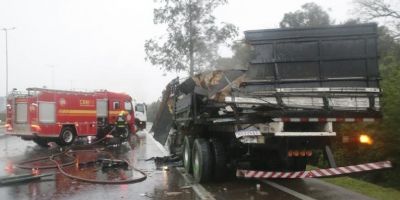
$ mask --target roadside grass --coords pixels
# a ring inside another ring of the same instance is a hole
[[[320,178],[320,180],[348,189],[376,199],[383,200],[399,200],[400,198],[400,191],[393,188],[390,188],[384,187],[371,183],[357,179],[349,177],[335,177],[333,178]],[[308,166],[307,168],[308,170],[312,169],[316,169],[316,168],[312,166]]]

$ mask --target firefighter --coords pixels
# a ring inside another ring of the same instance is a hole
[[[127,112],[125,111],[121,111],[118,116],[116,122],[116,133],[122,140],[126,140],[127,139],[129,135],[128,124],[126,117],[127,116]]]
[[[116,119],[116,124],[117,128],[125,128],[127,125],[126,115],[126,111],[121,111],[118,116],[117,121]]]

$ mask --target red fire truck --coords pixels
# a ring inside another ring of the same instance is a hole
[[[8,134],[19,136],[23,139],[28,140],[32,140],[40,146],[47,146],[48,142],[53,141],[63,146],[72,144],[77,137],[84,136],[95,136],[98,138],[104,137],[107,133],[111,132],[114,137],[119,138],[123,141],[131,134],[135,132],[134,119],[134,112],[132,104],[132,99],[128,94],[111,92],[105,90],[96,92],[84,92],[57,90],[37,88],[28,88],[26,93],[14,91],[7,97],[7,111],[6,128]],[[120,132],[121,128],[117,128],[117,123],[124,119],[125,128]]]

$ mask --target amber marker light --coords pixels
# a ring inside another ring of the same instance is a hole
[[[40,132],[41,131],[41,127],[38,125],[36,125],[32,124],[31,127],[34,131]]]
[[[365,144],[369,144],[370,146],[373,142],[373,141],[370,137],[370,136],[363,134],[359,136],[359,139],[360,143]]]

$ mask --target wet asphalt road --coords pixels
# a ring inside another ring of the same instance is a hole
[[[51,176],[43,178],[42,180],[4,186],[0,186],[0,199],[108,199],[203,199],[248,199],[252,200],[261,199],[322,199],[326,200],[333,199],[370,199],[367,197],[315,179],[270,181],[242,180],[234,179],[221,183],[214,183],[202,185],[191,184],[191,178],[179,169],[171,168],[167,170],[157,169],[153,161],[145,160],[154,157],[163,157],[166,153],[146,131],[138,133],[136,138],[129,143],[116,148],[106,148],[102,145],[91,146],[83,149],[94,149],[103,150],[102,156],[112,155],[116,158],[129,160],[134,167],[144,171],[148,176],[145,181],[133,184],[107,185],[86,183],[70,179],[59,173],[55,169],[41,170],[40,173],[57,173]],[[4,129],[0,129],[0,176],[15,174],[28,173],[32,170],[19,169],[15,166],[18,162],[54,153],[59,151],[57,145],[49,149],[41,148],[31,141],[24,141],[17,137],[4,136]],[[142,175],[131,169],[104,172],[93,166],[82,168],[73,165],[64,168],[67,172],[77,176],[102,180],[111,180],[132,176],[139,179]],[[99,157],[99,153],[91,152],[75,153],[80,162],[91,161]],[[41,165],[53,163],[47,162],[41,163],[32,163]],[[256,190],[259,183],[260,190]]]

